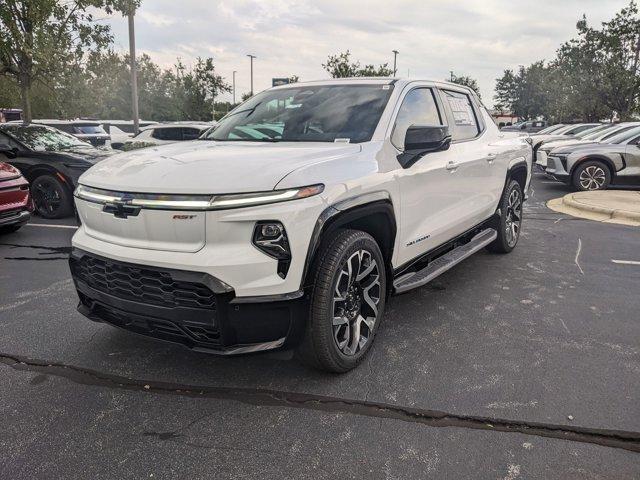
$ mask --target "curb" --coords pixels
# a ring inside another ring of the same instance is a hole
[[[640,211],[636,212],[622,209],[617,209],[586,203],[575,198],[573,193],[564,196],[562,199],[562,203],[574,209],[606,215],[612,219],[616,218],[636,222],[640,222]],[[640,204],[640,194],[638,197],[638,201]]]
[[[635,211],[589,203],[590,200],[601,203],[603,198],[609,196],[604,192],[578,192],[568,194],[563,197],[550,200],[547,203],[547,207],[554,211],[592,220],[631,225],[640,226],[640,192],[632,191],[616,191],[612,193],[617,196],[623,194],[623,201],[627,201],[628,196],[630,202],[638,202],[638,209]],[[621,198],[613,199],[619,204]]]

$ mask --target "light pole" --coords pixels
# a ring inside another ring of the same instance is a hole
[[[396,76],[397,68],[397,56],[399,52],[396,50],[392,50],[394,56],[393,73],[394,77]]]
[[[232,83],[233,101],[233,105],[235,105],[236,101],[236,73],[238,72],[234,71],[233,71],[232,75],[233,79]]]
[[[250,95],[253,96],[253,60],[257,57],[251,54],[246,55],[250,58],[250,70],[251,84]]]
[[[137,80],[136,53],[135,44],[134,19],[135,9],[131,7],[128,13],[128,20],[130,52],[131,74],[132,109],[134,135],[139,132],[139,114],[138,103]]]

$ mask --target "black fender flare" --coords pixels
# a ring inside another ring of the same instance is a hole
[[[323,241],[334,232],[344,226],[375,215],[385,215],[389,228],[386,244],[379,245],[387,263],[386,267],[388,280],[392,278],[393,274],[391,263],[397,232],[397,226],[394,209],[389,195],[385,192],[377,192],[372,194],[365,194],[342,201],[328,207],[321,213],[316,222],[308,247],[300,285],[301,290],[309,286],[309,274],[316,255]]]

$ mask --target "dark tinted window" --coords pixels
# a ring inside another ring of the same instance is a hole
[[[476,137],[480,132],[476,115],[472,106],[471,101],[468,95],[462,93],[445,90],[443,90],[443,96],[452,114],[454,124],[450,127],[453,141],[470,139]]]
[[[442,125],[441,115],[439,113],[433,92],[430,88],[418,88],[411,91],[406,95],[398,112],[391,138],[391,142],[399,149],[404,149],[404,141],[407,129],[413,125]]]
[[[106,133],[102,126],[98,125],[84,125],[82,126],[75,126],[73,127],[74,133],[83,134],[104,134]]]
[[[194,128],[183,128],[182,130],[183,140],[190,140],[197,139],[200,135],[202,131],[198,129]]]
[[[160,140],[171,141],[182,141],[182,129],[178,127],[175,128],[167,127],[164,128],[160,128],[154,129],[151,135],[152,137]]]
[[[332,142],[336,141],[356,143],[370,140],[393,89],[391,85],[379,85],[335,85],[303,86],[281,89],[268,90],[253,97],[223,118],[215,129],[206,135],[205,139],[236,141],[289,141]]]
[[[1,127],[6,134],[33,150],[38,151],[57,151],[75,148],[79,147],[84,148],[91,148],[89,144],[81,141],[74,137],[59,130],[42,125],[38,125],[32,124],[28,126],[24,126],[21,124],[6,124]]]

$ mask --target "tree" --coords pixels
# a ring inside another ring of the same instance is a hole
[[[616,111],[622,120],[630,119],[638,109],[640,101],[640,21],[638,8],[635,1],[631,3],[598,29],[590,26],[584,16],[577,24],[577,36],[561,45],[552,61],[546,63],[542,61],[536,62],[527,67],[521,66],[517,71],[505,70],[502,77],[497,79],[495,93],[496,107],[510,109],[514,114],[526,118],[542,116],[550,120],[563,122],[576,120],[597,121],[603,118],[611,118]]]
[[[382,64],[377,67],[370,65],[361,66],[359,61],[351,62],[351,54],[348,49],[346,52],[335,55],[330,55],[327,60],[322,66],[333,78],[356,77],[387,77],[392,76],[393,70],[388,67],[388,63]]]
[[[461,85],[471,88],[478,96],[478,98],[482,98],[481,97],[479,89],[477,82],[474,78],[467,76],[457,76],[452,73],[451,78],[445,80]]]
[[[104,9],[108,14],[117,11],[125,12],[139,4],[139,0],[71,0],[63,2],[56,0],[3,0],[0,10],[0,75],[12,77],[20,91],[24,119],[28,122],[32,120],[31,100],[32,88],[37,81],[51,86],[51,82],[70,65],[77,65],[88,50],[106,47],[111,41],[109,26],[94,23],[91,11],[96,8]]]

